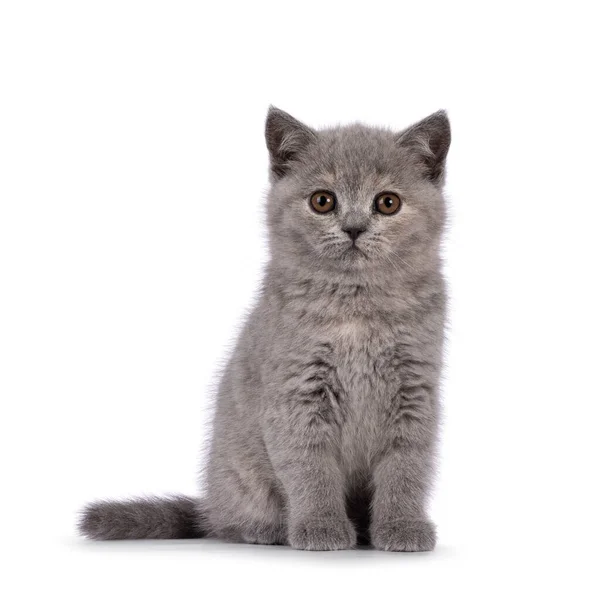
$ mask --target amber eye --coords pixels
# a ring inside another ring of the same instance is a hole
[[[381,213],[386,215],[390,215],[396,213],[400,208],[402,203],[398,195],[393,193],[385,192],[378,195],[375,199],[374,205],[376,210]]]
[[[331,211],[335,208],[336,204],[335,197],[331,192],[319,191],[314,193],[311,197],[310,202],[311,206],[316,212],[321,213],[326,213]]]

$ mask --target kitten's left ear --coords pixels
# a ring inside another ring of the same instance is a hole
[[[271,105],[267,116],[265,130],[266,143],[269,151],[273,177],[277,179],[285,175],[288,170],[290,162],[292,162],[298,153],[316,139],[316,132],[287,113]]]
[[[397,144],[411,148],[418,156],[425,169],[425,176],[435,184],[440,186],[443,182],[446,157],[450,146],[451,138],[450,124],[445,110],[440,110],[405,130],[397,138]]]

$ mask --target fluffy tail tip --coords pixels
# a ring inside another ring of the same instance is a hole
[[[147,539],[179,539],[203,537],[204,529],[201,524],[202,518],[197,500],[181,496],[164,498],[144,498],[125,501],[102,501],[92,502],[82,509],[78,523],[79,533],[89,539],[100,540]]]

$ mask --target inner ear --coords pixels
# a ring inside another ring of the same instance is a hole
[[[269,153],[272,173],[275,178],[279,178],[285,175],[289,169],[290,163],[296,158],[298,153],[316,139],[316,132],[284,111],[271,106],[266,119],[265,134],[266,142]]]
[[[397,143],[408,148],[414,152],[425,169],[424,176],[437,185],[443,182],[446,158],[451,142],[451,133],[450,124],[446,112],[442,110],[429,116],[408,128],[399,134],[397,138]]]

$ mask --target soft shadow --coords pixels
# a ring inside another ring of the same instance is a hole
[[[258,545],[231,543],[213,539],[169,540],[134,540],[112,541],[93,541],[76,538],[67,538],[64,543],[72,548],[85,552],[112,553],[152,553],[171,552],[200,554],[204,553],[250,559],[286,560],[325,563],[337,562],[424,561],[436,561],[451,558],[456,555],[454,548],[442,545],[432,552],[404,553],[382,552],[369,547],[359,547],[353,550],[326,552],[308,552],[295,550],[287,546]]]

